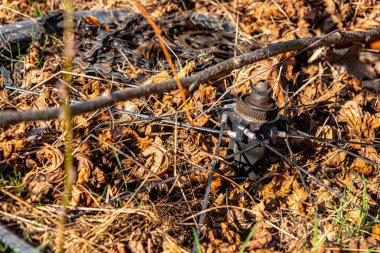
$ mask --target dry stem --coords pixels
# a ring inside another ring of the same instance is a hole
[[[188,103],[186,97],[186,90],[181,82],[179,78],[176,70],[174,64],[162,37],[161,34],[162,33],[160,29],[155,23],[147,11],[142,5],[139,0],[133,0],[133,1],[142,14],[147,20],[153,29],[157,37],[164,54],[169,64],[174,76],[174,78],[180,91],[181,100],[182,100],[187,117],[189,120],[191,124],[192,122],[192,118],[188,108]]]
[[[72,154],[73,150],[72,146],[73,138],[73,129],[71,121],[72,117],[71,109],[69,105],[69,91],[68,87],[60,82],[59,83],[61,91],[61,97],[63,101],[62,106],[62,113],[64,124],[65,154],[64,161],[65,177],[64,192],[62,198],[62,204],[63,206],[62,215],[58,232],[58,246],[57,248],[58,252],[64,252],[64,239],[66,215],[72,188],[73,178],[73,161]],[[73,22],[73,6],[71,0],[65,1],[66,9],[66,13],[64,23],[64,38],[66,39],[65,48],[65,58],[64,69],[68,71],[71,69],[74,55],[74,45]],[[64,82],[71,84],[71,75],[64,73],[63,78]]]

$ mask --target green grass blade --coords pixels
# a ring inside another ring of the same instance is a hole
[[[257,228],[259,223],[256,223],[252,228],[250,232],[243,243],[240,250],[239,249],[239,253],[243,253],[245,250],[249,241],[250,241],[256,231]]]
[[[198,238],[196,230],[193,228],[192,227],[195,242],[196,244],[196,253],[202,253],[202,251],[199,238]]]

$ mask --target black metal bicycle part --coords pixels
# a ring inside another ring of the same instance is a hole
[[[255,164],[265,156],[267,150],[254,139],[247,137],[245,133],[248,130],[253,132],[269,145],[275,144],[280,131],[281,132],[286,132],[286,121],[282,118],[279,117],[278,110],[276,102],[271,97],[273,90],[269,86],[267,81],[262,80],[252,87],[252,92],[241,97],[236,104],[235,107],[224,112],[228,117],[227,124],[231,131],[235,132],[236,134],[235,138],[231,138],[228,147],[228,154],[233,154],[252,146],[256,146],[257,147],[245,152],[234,156],[233,163],[238,171],[247,172],[254,170]]]

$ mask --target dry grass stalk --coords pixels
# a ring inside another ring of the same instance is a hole
[[[174,78],[180,91],[180,94],[188,120],[192,125],[192,118],[190,112],[188,108],[188,104],[186,96],[186,90],[181,81],[179,78],[178,74],[175,67],[172,59],[165,43],[162,37],[160,28],[156,25],[154,21],[147,11],[143,6],[139,0],[133,0],[133,1],[142,14],[147,20],[153,29],[157,37],[164,54],[169,64],[174,76]]]
[[[69,205],[73,181],[73,173],[74,173],[72,152],[73,152],[72,144],[73,140],[73,136],[72,115],[69,102],[69,87],[68,87],[60,82],[62,104],[62,116],[64,123],[64,129],[65,151],[64,163],[65,179],[64,190],[62,198],[62,204],[63,208],[61,216],[57,239],[58,239],[57,246],[57,252],[65,252],[65,227],[67,207]],[[74,55],[75,55],[73,25],[73,14],[74,8],[71,0],[64,1],[66,9],[64,25],[65,51],[64,49],[65,57],[64,70],[68,71],[72,68]],[[63,74],[63,79],[67,84],[71,83],[71,74]]]

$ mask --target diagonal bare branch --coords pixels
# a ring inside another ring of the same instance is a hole
[[[264,48],[232,58],[190,76],[179,79],[184,87],[193,90],[200,84],[217,78],[238,68],[284,53],[299,50],[312,44],[319,40],[321,40],[310,48],[343,44],[354,42],[369,43],[380,39],[380,28],[375,28],[365,32],[344,32],[336,33],[326,38],[321,39],[320,37],[299,39],[283,42],[271,44]],[[97,98],[88,100],[82,103],[76,104],[70,106],[73,115],[77,115],[82,114],[113,105],[119,102],[154,94],[160,94],[177,89],[177,84],[175,79],[160,83],[154,83],[149,85],[117,91],[101,96]],[[58,119],[61,115],[62,107],[43,110],[21,111],[6,111],[0,112],[0,125],[4,125],[27,121]]]

